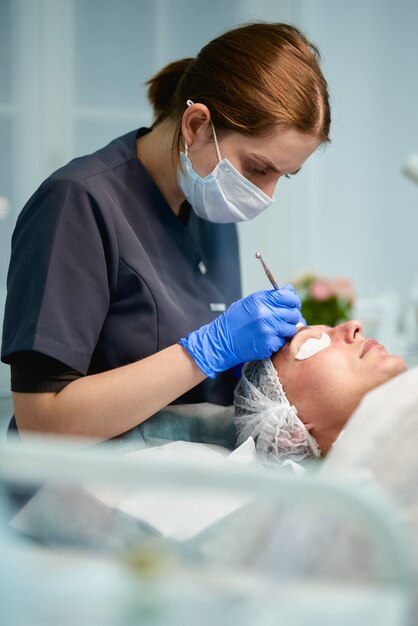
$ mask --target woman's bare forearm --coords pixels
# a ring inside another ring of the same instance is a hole
[[[202,381],[206,377],[185,348],[179,345],[173,345],[143,360],[102,373],[80,378],[70,383],[57,393],[14,393],[13,398],[16,421],[20,432],[33,431],[83,436],[100,440],[104,440],[118,435],[136,426]]]

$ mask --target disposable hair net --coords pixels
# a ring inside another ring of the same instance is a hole
[[[296,408],[288,400],[271,359],[266,360],[249,362],[243,367],[242,376],[236,387],[234,394],[235,415],[234,420],[238,436],[237,445],[241,445],[250,435],[254,439],[257,452],[263,460],[281,462],[288,460],[298,462],[315,457],[320,457],[320,452],[317,443],[298,416]]]

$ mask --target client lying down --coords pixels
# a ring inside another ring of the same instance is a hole
[[[325,455],[339,436],[347,421],[366,393],[406,370],[406,364],[400,356],[388,354],[385,348],[374,339],[367,339],[363,336],[361,324],[357,321],[350,321],[333,328],[326,326],[303,326],[286,345],[269,359],[247,363],[243,369],[242,377],[235,390],[235,423],[238,435],[237,446],[251,436],[255,439],[258,455],[266,460],[283,462],[287,460],[298,462]]]

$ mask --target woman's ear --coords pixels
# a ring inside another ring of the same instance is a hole
[[[183,140],[187,144],[190,149],[193,144],[197,147],[202,143],[206,143],[211,134],[211,117],[209,109],[206,105],[199,103],[193,103],[183,112],[182,125],[181,129]]]

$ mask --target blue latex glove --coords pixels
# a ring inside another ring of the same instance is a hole
[[[214,321],[189,334],[178,342],[185,347],[205,374],[212,379],[217,373],[228,369],[242,362],[267,358],[282,347],[288,337],[292,337],[296,331],[296,324],[301,320],[300,299],[290,285],[285,288],[277,290],[258,291],[234,303]]]
[[[296,292],[292,284],[288,284],[281,289],[287,289],[293,291],[295,294]],[[301,314],[300,322],[305,326],[307,326],[307,322],[305,318]]]

